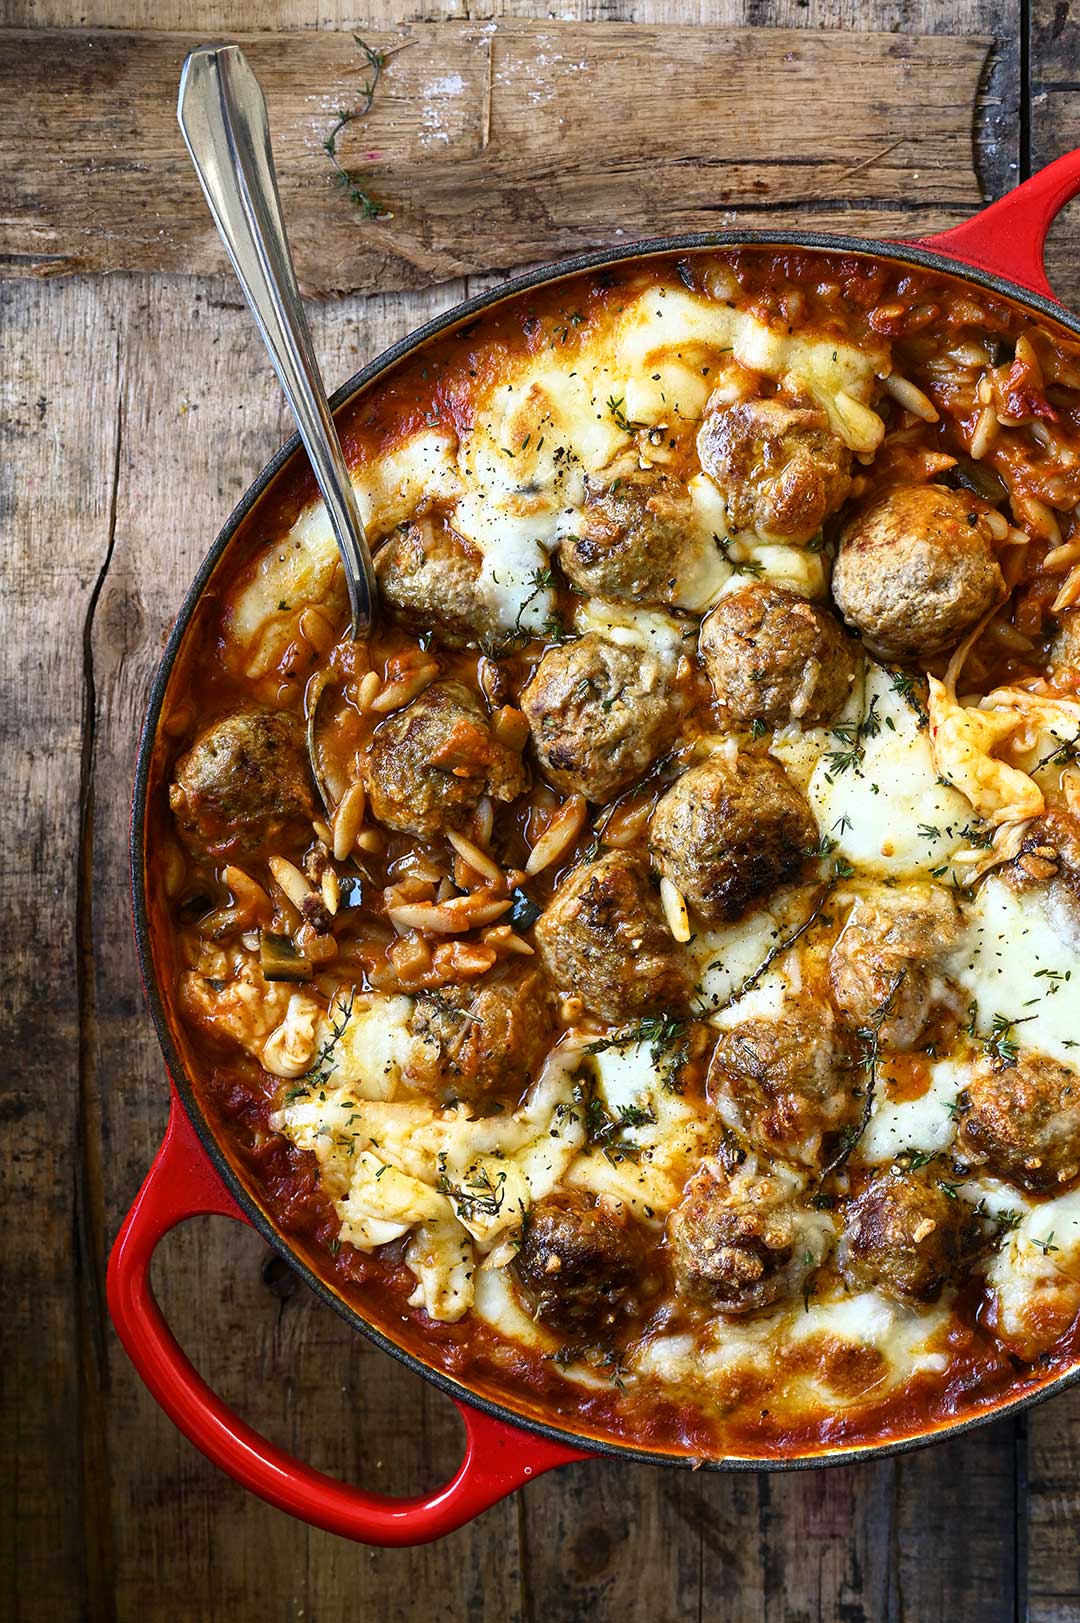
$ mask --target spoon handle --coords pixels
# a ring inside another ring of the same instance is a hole
[[[376,599],[375,577],[354,491],[318,369],[284,225],[273,162],[265,101],[259,85],[241,50],[235,45],[199,47],[187,57],[180,82],[178,120],[206,199],[292,411],[327,509],[345,568],[354,638],[364,638],[371,629]]]

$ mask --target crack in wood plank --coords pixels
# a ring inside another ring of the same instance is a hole
[[[77,1300],[79,1340],[80,1464],[83,1486],[83,1549],[86,1614],[107,1623],[115,1614],[115,1575],[109,1499],[101,1490],[109,1482],[106,1401],[108,1386],[106,1347],[104,1184],[93,1072],[95,1007],[93,851],[97,706],[93,643],[95,618],[114,556],[123,440],[123,406],[119,337],[115,357],[117,401],[104,556],[88,599],[82,630],[83,710],[78,806],[79,820],[75,932],[79,1045],[77,1154],[74,1166],[75,1258],[79,1281]]]
[[[882,233],[900,212],[921,232],[961,219],[981,201],[974,156],[974,112],[993,40],[992,36],[537,21],[503,17],[496,23],[408,23],[410,49],[387,60],[370,111],[339,134],[338,158],[390,212],[382,219],[362,220],[335,186],[322,144],[338,107],[352,105],[359,62],[351,35],[239,36],[266,90],[281,190],[301,281],[313,293],[415,287],[495,266],[520,266],[594,247],[712,225],[720,215],[748,224],[797,207],[808,225]],[[16,72],[29,35],[0,31],[0,72],[11,88],[0,101],[0,175],[8,158],[7,198],[0,200],[0,253],[47,276],[79,270],[219,271],[224,257],[175,126],[173,106],[178,65],[198,36],[66,31],[42,37],[27,72]],[[56,130],[59,144],[24,145],[30,122]],[[402,43],[400,34],[371,31],[367,43],[384,54]],[[801,153],[784,138],[793,105],[799,108]],[[853,165],[852,152],[877,154]]]

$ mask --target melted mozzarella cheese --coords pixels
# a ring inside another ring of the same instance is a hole
[[[660,1336],[635,1354],[630,1365],[638,1375],[658,1375],[669,1389],[701,1393],[717,1387],[744,1372],[748,1376],[773,1365],[793,1345],[819,1345],[823,1351],[816,1364],[805,1358],[784,1381],[784,1403],[826,1402],[835,1407],[856,1406],[872,1393],[875,1397],[919,1371],[940,1372],[948,1364],[940,1343],[948,1318],[947,1306],[908,1308],[871,1291],[827,1300],[814,1300],[748,1318],[717,1320],[701,1340],[689,1335]],[[880,1356],[868,1369],[864,1388],[852,1390],[850,1366],[870,1349]],[[843,1385],[828,1378],[834,1368],[844,1369]],[[846,1348],[851,1358],[836,1357]]]
[[[244,674],[256,678],[272,670],[297,634],[297,622],[304,609],[316,604],[335,617],[345,613],[348,602],[335,539],[325,506],[321,500],[304,510],[283,539],[265,550],[248,585],[234,597],[231,608],[231,653],[241,648]],[[454,464],[457,438],[444,432],[424,431],[413,436],[398,449],[351,469],[360,515],[372,541],[409,518],[425,500],[450,500],[461,488]]]
[[[861,710],[845,710],[840,733],[825,727],[803,729],[801,741],[795,728],[786,729],[773,747],[780,761],[805,770],[814,749],[818,757],[807,782],[806,791],[820,834],[836,842],[835,852],[869,877],[916,877],[942,867],[965,843],[963,831],[972,814],[964,796],[939,782],[928,735],[911,706],[896,689],[887,669],[869,662],[861,694]],[[848,729],[861,724],[863,729],[855,747],[860,758],[844,764],[854,742]]]
[[[993,1294],[996,1332],[1020,1357],[1030,1359],[1049,1348],[1067,1329],[1080,1308],[1080,1189],[1052,1200],[1029,1205],[1012,1233],[1007,1236],[988,1271],[988,1283]]]
[[[970,1066],[951,1060],[941,1060],[932,1067],[928,1090],[917,1099],[894,1101],[879,1093],[869,1123],[859,1144],[856,1159],[870,1165],[890,1162],[903,1151],[911,1149],[927,1156],[946,1149],[954,1137],[954,1120],[950,1107],[970,1077]]]
[[[335,1002],[316,1028],[316,1041],[319,1052],[329,1044],[334,1086],[350,1088],[360,1099],[389,1100],[397,1094],[416,1045],[408,1025],[414,1006],[412,998],[402,995],[369,994],[364,996],[354,995],[347,1012]]]
[[[626,413],[635,421],[666,424],[676,418],[693,421],[702,417],[711,389],[709,375],[722,355],[732,353],[744,367],[777,379],[790,378],[825,410],[833,429],[851,449],[866,455],[875,451],[885,431],[880,418],[868,406],[876,373],[888,369],[888,348],[871,343],[863,346],[781,332],[762,323],[749,314],[689,292],[676,289],[650,289],[629,303],[618,321],[615,338],[616,369],[633,381],[626,385]]]
[[[707,1015],[725,1008],[738,991],[761,966],[768,955],[791,929],[769,910],[760,909],[731,924],[700,931],[687,948],[695,965],[696,977],[701,990],[700,1006]],[[767,972],[756,988],[759,998],[765,997],[771,1007],[787,988],[782,977]],[[741,1019],[754,993],[749,991],[739,1004]]]
[[[981,885],[967,911],[968,928],[964,946],[950,959],[949,970],[975,1003],[977,1033],[987,1035],[997,1016],[1016,1022],[1013,1035],[1021,1050],[1032,1049],[1080,1069],[1080,945],[1054,930],[1042,899],[1036,892],[1018,897],[1004,880],[992,874]]]
[[[635,609],[628,605],[611,603],[598,599],[589,599],[575,608],[575,629],[580,636],[592,632],[601,634],[607,640],[626,647],[638,648],[655,656],[668,671],[673,671],[680,654],[693,652],[698,626],[658,610]]]
[[[419,1224],[405,1251],[406,1264],[417,1279],[417,1285],[409,1300],[410,1305],[423,1307],[431,1318],[444,1322],[456,1322],[473,1306],[475,1292],[476,1259],[471,1239],[461,1224],[454,1218],[444,1217]]]
[[[362,1249],[371,1249],[403,1235],[414,1225],[429,1219],[447,1219],[447,1200],[421,1179],[409,1175],[370,1151],[360,1151],[353,1159],[348,1194],[338,1203],[342,1238]]]

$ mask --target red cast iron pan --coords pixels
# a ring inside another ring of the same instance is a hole
[[[466,1523],[528,1480],[556,1466],[602,1453],[648,1462],[690,1466],[687,1457],[605,1443],[516,1415],[421,1362],[369,1324],[298,1257],[243,1186],[214,1135],[179,1059],[155,977],[147,909],[144,848],[152,751],[169,675],[190,618],[215,565],[241,522],[286,463],[300,454],[296,438],[268,465],[224,527],[185,600],[154,682],[139,750],[133,805],[131,856],[135,929],[145,986],[171,1079],[171,1113],[165,1138],[115,1242],[108,1268],[108,1301],[115,1328],[135,1367],[157,1401],[188,1439],[243,1486],[300,1519],[343,1536],[377,1545],[413,1545],[441,1537]],[[156,1244],[187,1217],[220,1214],[255,1227],[316,1292],[367,1336],[448,1393],[459,1406],[468,1436],[464,1458],[452,1480],[430,1496],[398,1499],[343,1484],[301,1463],[256,1433],[220,1400],[198,1374],[167,1327],[153,1295],[148,1272]],[[332,399],[335,411],[422,343],[508,297],[573,274],[645,256],[748,243],[862,253],[960,276],[1080,334],[1080,321],[1059,306],[1046,278],[1042,252],[1048,228],[1059,210],[1080,191],[1080,150],[1068,154],[966,223],[933,238],[910,243],[806,233],[720,232],[651,240],[614,252],[591,253],[520,277],[435,319],[358,373]],[[960,1422],[893,1442],[771,1460],[728,1458],[704,1462],[715,1470],[802,1468],[906,1450],[1037,1401],[1080,1379],[1079,1364],[1036,1389]]]

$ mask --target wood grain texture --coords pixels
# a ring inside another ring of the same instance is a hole
[[[1032,1411],[1026,1425],[1027,1442],[1023,1534],[1020,1552],[1027,1623],[1080,1623],[1080,1391],[1076,1390]],[[1029,59],[1029,94],[1026,164],[1033,171],[1080,144],[1080,13],[1065,0],[1035,0],[1030,12]],[[1074,309],[1080,308],[1080,207],[1074,202],[1063,211],[1051,232],[1046,257],[1048,275],[1059,296]]]
[[[1061,0],[1037,0],[1031,11],[1030,61],[1030,103],[1028,123],[1028,162],[1032,171],[1080,144],[1080,9]],[[1063,300],[1074,308],[1080,307],[1080,271],[1076,251],[1077,234],[1080,229],[1080,207],[1075,201],[1063,212],[1051,234],[1046,261],[1051,282]]]
[[[963,219],[978,204],[971,115],[992,40],[963,36],[502,21],[416,25],[365,36],[375,51],[410,42],[387,63],[368,116],[347,126],[338,142],[340,161],[389,213],[371,220],[339,189],[323,146],[338,109],[355,106],[367,69],[350,34],[239,35],[267,97],[280,186],[301,282],[314,294],[425,286],[492,266],[515,267],[610,243],[686,230],[768,226],[797,206],[804,226],[882,235],[921,234]],[[218,273],[225,259],[176,126],[173,103],[180,65],[199,35],[63,32],[31,41],[17,30],[0,36],[0,165],[10,194],[0,207],[0,268],[17,275],[122,270]],[[53,142],[26,147],[25,130],[34,119],[63,134],[61,155]],[[796,108],[800,141],[783,138]]]
[[[137,985],[124,864],[127,805],[138,723],[164,632],[195,566],[234,501],[289,430],[275,384],[233,283],[132,274],[13,282],[0,289],[0,570],[0,741],[9,793],[1,826],[0,904],[17,950],[7,976],[0,1164],[8,1201],[0,1245],[11,1286],[0,1333],[6,1416],[0,1446],[0,1582],[6,1616],[162,1623],[306,1618],[332,1622],[674,1623],[685,1618],[780,1623],[977,1623],[1029,1616],[1037,1623],[1080,1623],[1076,1486],[1080,1473],[1080,1394],[918,1455],[806,1475],[725,1477],[595,1463],[552,1474],[445,1543],[421,1551],[369,1552],[307,1529],[242,1493],[181,1440],[136,1380],[102,1315],[99,1269],[165,1125],[163,1070]],[[254,1236],[207,1219],[168,1238],[154,1274],[165,1311],[194,1360],[251,1422],[323,1468],[391,1491],[410,1492],[449,1473],[460,1445],[456,1415],[439,1394],[367,1345],[307,1293]],[[1021,40],[1019,0],[577,0],[564,4],[452,0],[422,15],[471,25],[495,15],[724,28],[748,24],[994,36],[976,115],[976,169],[988,194],[1016,181],[1021,160],[1020,45],[1032,83],[1030,156],[1042,163],[1075,136],[1075,37],[1068,7],[1054,42],[1055,6],[1035,4],[1031,42]],[[0,0],[7,24],[198,30],[209,37],[244,29],[397,29],[411,12],[403,1],[262,0]],[[404,331],[510,268],[493,271],[428,290],[327,301],[312,307],[317,349],[332,386]],[[1056,246],[1057,285],[1075,298],[1078,233],[1068,221]],[[1044,117],[1038,84],[1055,79]]]

